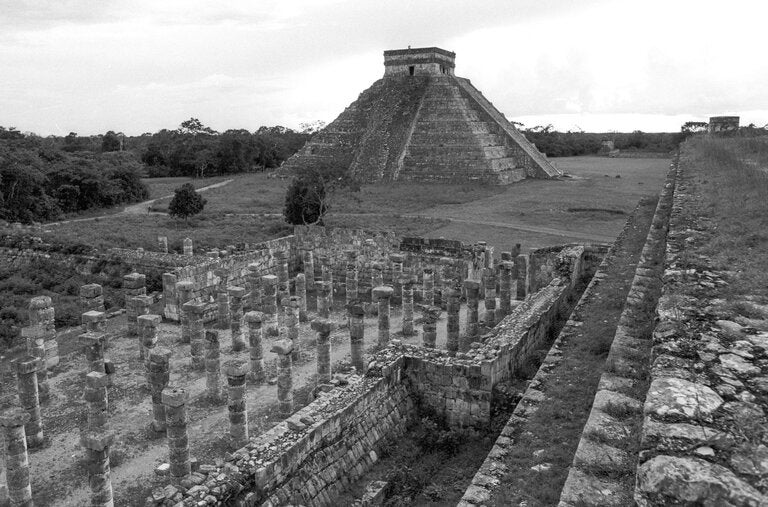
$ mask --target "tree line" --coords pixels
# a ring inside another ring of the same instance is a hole
[[[127,136],[114,130],[98,136],[80,136],[74,131],[65,136],[43,137],[0,126],[0,220],[26,222],[55,220],[69,213],[77,213],[92,208],[107,207],[148,199],[149,192],[141,178],[171,176],[206,177],[221,174],[256,171],[275,168],[299,149],[314,132],[323,127],[321,123],[304,125],[301,132],[279,126],[263,127],[252,133],[246,130],[228,130],[220,134],[193,117],[174,130],[163,129],[154,134],[146,133],[139,136]]]
[[[689,134],[685,132],[673,133],[647,133],[638,130],[630,133],[620,133],[616,132],[604,133],[590,133],[578,131],[559,132],[550,125],[526,128],[518,122],[517,126],[530,142],[535,144],[539,150],[551,157],[563,157],[596,154],[601,151],[603,141],[613,141],[615,149],[626,151],[655,152],[669,152],[675,150],[680,142]]]

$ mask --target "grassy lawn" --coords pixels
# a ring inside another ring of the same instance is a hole
[[[501,252],[520,242],[525,249],[575,242],[606,242],[616,235],[640,197],[658,195],[668,163],[662,159],[613,159],[594,157],[556,158],[557,166],[574,176],[560,181],[528,180],[508,186],[454,185],[420,183],[364,184],[359,192],[342,192],[332,198],[327,225],[393,231],[399,234],[450,238],[470,242],[486,240]],[[177,248],[184,237],[190,237],[202,248],[220,247],[239,242],[254,243],[286,234],[290,230],[279,217],[255,217],[246,215],[281,214],[286,190],[291,180],[270,177],[264,172],[198,180],[186,178],[156,178],[148,180],[152,198],[170,194],[181,184],[191,181],[197,188],[231,178],[232,183],[204,192],[207,204],[204,212],[188,224],[157,215],[118,215],[88,222],[66,224],[50,228],[52,236],[58,240],[79,242],[105,248],[109,246],[155,248],[157,235],[168,235],[171,248]],[[561,232],[510,229],[515,226],[553,228]],[[169,198],[156,201],[152,211],[166,211]],[[419,218],[397,216],[404,214],[420,215]]]
[[[702,255],[709,259],[715,269],[730,270],[731,276],[727,290],[729,297],[747,294],[768,296],[768,273],[765,268],[765,260],[768,255],[768,174],[765,169],[768,165],[768,138],[738,139],[717,139],[703,137],[690,140],[683,153],[684,161],[690,175],[691,192],[701,196],[702,209],[694,210],[697,214],[713,222],[701,244],[687,251],[691,258]]]
[[[196,189],[228,179],[226,176],[218,176],[216,177],[197,179],[198,178],[180,177],[146,178],[142,180],[148,186],[150,193],[150,199],[154,199],[173,194],[175,189],[186,183],[192,183]]]

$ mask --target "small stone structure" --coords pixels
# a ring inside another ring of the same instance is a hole
[[[710,133],[716,133],[730,131],[735,131],[739,130],[740,116],[715,116],[709,118],[708,131]]]
[[[245,317],[248,327],[250,355],[250,376],[254,383],[259,384],[263,383],[266,377],[263,358],[263,330],[262,323],[264,318],[262,313],[253,311],[246,314]]]
[[[225,369],[227,378],[227,397],[231,445],[236,449],[248,444],[249,437],[246,398],[246,377],[248,369],[245,363],[241,361],[232,361],[226,365]]]
[[[0,424],[4,429],[4,451],[7,469],[8,496],[12,506],[33,506],[30,481],[29,462],[27,448],[27,440],[24,428],[28,425],[30,415],[20,408],[12,407],[0,413]]]

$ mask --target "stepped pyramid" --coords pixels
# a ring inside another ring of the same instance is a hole
[[[311,138],[309,142],[283,165],[283,169],[344,167],[360,182],[393,181],[479,182],[497,184],[507,184],[527,178],[553,178],[562,174],[468,80],[454,75],[455,53],[433,47],[384,51],[385,75],[366,90],[330,124]]]

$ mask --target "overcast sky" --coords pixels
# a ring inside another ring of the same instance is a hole
[[[456,74],[470,79],[506,116],[530,126],[552,124],[559,130],[676,131],[685,120],[705,120],[711,115],[735,114],[762,127],[768,122],[768,59],[765,55],[768,3],[762,1],[654,0],[635,1],[565,0],[261,0],[243,1],[149,0],[143,1],[79,0],[38,1],[0,0],[0,125],[41,134],[96,134],[115,129],[132,135],[176,127],[191,116],[217,130],[277,125],[296,128],[303,122],[333,120],[358,94],[383,75],[383,49],[436,46],[456,52]]]

